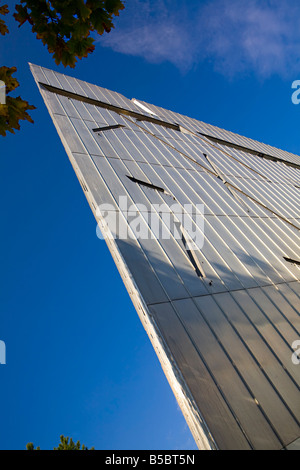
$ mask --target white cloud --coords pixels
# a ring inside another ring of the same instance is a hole
[[[273,74],[284,75],[298,71],[300,52],[300,29],[298,21],[300,14],[300,2],[296,0],[217,0],[201,1],[167,0],[129,0],[116,25],[116,29],[101,39],[102,45],[122,53],[141,57],[152,63],[170,62],[185,73],[195,65],[207,60],[214,64],[215,69],[224,74],[230,76],[246,72],[253,72],[262,77],[267,77]]]
[[[183,20],[177,10],[174,13],[174,1],[162,0],[130,0],[126,6],[126,10],[121,13],[121,17],[116,26],[116,29],[106,36],[101,38],[101,44],[105,46],[110,47],[114,50],[125,54],[143,57],[149,62],[158,63],[165,61],[169,61],[182,70],[187,70],[193,65],[193,53],[191,50],[191,38],[187,27],[185,27],[190,19]],[[182,15],[184,8],[181,8]]]
[[[233,0],[229,2],[225,0],[214,0],[205,6],[199,13],[199,22],[204,22],[206,17],[205,30],[206,35],[205,48],[207,57],[213,58],[216,68],[226,74],[231,75],[246,71],[254,72],[260,76],[267,77],[273,74],[285,75],[292,70],[296,70],[300,55],[300,29],[297,23],[300,12],[300,6],[295,0],[284,0],[262,1],[252,0],[248,1],[240,0]]]

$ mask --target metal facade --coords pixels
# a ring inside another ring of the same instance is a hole
[[[96,208],[102,204],[110,204],[126,224],[129,215],[119,204],[120,196],[126,196],[131,204],[144,204],[140,214],[146,231],[150,231],[147,216],[154,204],[179,204],[204,205],[204,244],[197,250],[187,250],[184,240],[173,237],[162,239],[151,234],[147,239],[120,239],[115,232],[106,242],[196,441],[199,449],[267,450],[300,447],[300,366],[292,361],[293,343],[300,338],[300,157],[187,117],[140,101],[128,99],[119,94],[35,65],[29,65],[70,160],[97,221],[107,231],[102,215]],[[203,229],[191,221],[195,231]]]

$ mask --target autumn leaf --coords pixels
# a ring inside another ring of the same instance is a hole
[[[4,20],[0,19],[0,34],[4,36],[5,34],[9,33],[9,31],[6,24]],[[0,6],[0,15],[5,15],[9,13],[8,6],[7,4]]]
[[[0,79],[5,83],[6,89],[6,104],[0,104],[0,135],[5,136],[7,132],[15,133],[15,130],[20,130],[19,120],[26,120],[33,123],[31,116],[29,115],[27,111],[36,109],[35,106],[31,105],[26,101],[19,96],[16,98],[7,95],[14,90],[20,85],[16,78],[12,76],[17,70],[15,67],[10,68],[4,66],[0,68]]]
[[[26,22],[29,18],[28,12],[26,7],[24,7],[21,5],[16,5],[16,11],[18,12],[13,15],[18,22],[20,23],[19,26],[19,27]]]
[[[5,15],[9,13],[8,6],[7,4],[0,6],[0,13],[1,15]]]
[[[6,93],[8,93],[16,89],[19,85],[19,84],[18,80],[14,77],[12,77],[12,73],[13,74],[17,71],[16,67],[12,67],[10,68],[5,66],[1,66],[3,67],[0,67],[0,80],[1,80],[5,83],[6,87]]]

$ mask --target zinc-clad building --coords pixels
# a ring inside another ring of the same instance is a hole
[[[227,450],[275,450],[300,448],[300,367],[295,346],[300,336],[300,157],[292,154],[161,108],[35,65],[30,65],[34,77],[72,165],[141,321],[154,348],[199,449]],[[129,207],[137,210],[140,237],[131,224]],[[163,230],[164,237],[151,226],[149,214]],[[109,213],[117,223],[109,224]],[[125,227],[127,236],[120,236]]]

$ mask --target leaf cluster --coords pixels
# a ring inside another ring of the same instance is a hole
[[[89,449],[85,446],[80,444],[80,441],[74,442],[71,438],[61,435],[60,438],[60,442],[57,448],[55,446],[53,450],[94,450],[94,447],[93,447]],[[34,443],[28,443],[26,447],[27,450],[40,450],[40,447],[35,448],[33,444]]]
[[[94,32],[101,35],[105,32],[110,32],[113,27],[113,17],[119,15],[119,11],[124,9],[124,3],[120,0],[42,0],[38,1],[34,0],[22,0],[16,7],[16,11],[13,16],[18,21],[20,26],[27,22],[31,25],[32,30],[48,49],[53,56],[57,65],[61,63],[65,66],[75,67],[77,60],[85,57],[94,50],[94,39],[91,34]]]
[[[21,27],[27,21],[31,26],[32,32],[42,41],[54,58],[57,65],[62,64],[74,68],[77,60],[85,57],[95,49],[94,43],[93,32],[101,35],[105,32],[109,33],[113,27],[113,17],[118,16],[120,11],[124,9],[124,3],[120,0],[21,0],[15,7],[14,17]],[[0,67],[0,79],[6,84],[6,104],[0,104],[0,135],[5,136],[7,131],[14,133],[14,129],[20,130],[19,120],[33,121],[27,111],[37,109],[19,97],[15,98],[7,95],[20,85],[11,75],[16,72],[16,67]],[[4,20],[0,18],[0,35],[5,36],[9,31]],[[9,14],[8,4],[0,5],[0,17]]]
[[[6,34],[9,32],[7,25],[6,25],[4,20],[0,19],[0,34],[4,36]],[[5,15],[9,13],[8,6],[6,3],[5,5],[1,6],[0,7],[0,15]]]
[[[60,437],[60,443],[57,448],[54,448],[54,450],[89,450],[85,445],[81,445],[79,440],[75,444],[71,437],[69,441],[69,437],[64,437],[62,434]],[[94,450],[93,446],[90,450]]]
[[[26,120],[32,123],[34,122],[27,111],[36,109],[35,106],[31,105],[26,101],[19,96],[15,98],[9,96],[9,93],[14,90],[19,86],[18,80],[12,76],[16,71],[16,67],[10,67],[2,66],[0,69],[0,79],[5,83],[6,87],[6,104],[0,104],[0,135],[5,136],[7,131],[8,131],[14,134],[16,132],[13,130],[20,130],[19,120]]]

